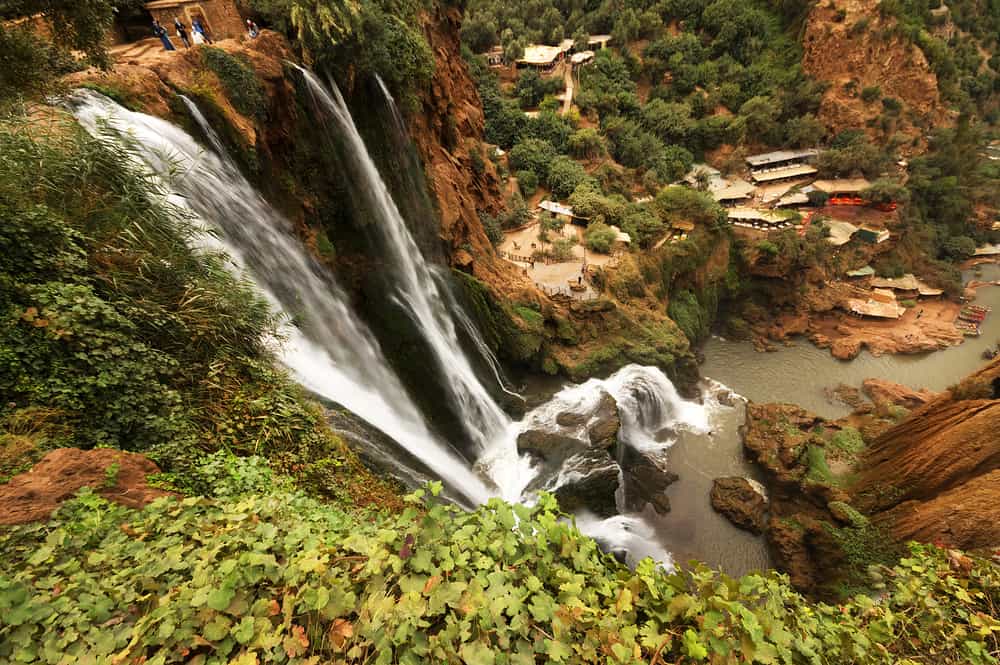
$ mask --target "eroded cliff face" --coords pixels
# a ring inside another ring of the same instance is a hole
[[[429,86],[420,93],[422,110],[407,117],[408,127],[423,161],[431,193],[436,202],[440,220],[440,235],[450,249],[449,258],[452,265],[484,281],[496,292],[508,297],[529,297],[534,288],[530,281],[514,266],[498,259],[479,219],[479,212],[496,213],[504,206],[504,197],[494,166],[485,153],[483,142],[485,120],[481,102],[461,54],[460,31],[462,16],[458,8],[436,5],[424,18],[424,31],[435,57],[435,73]]]
[[[859,481],[852,489],[857,505],[897,538],[937,542],[953,547],[969,549],[1000,546],[1000,361],[994,361],[953,388],[914,411],[910,418],[885,432],[871,443]]]
[[[921,50],[899,34],[894,34],[895,18],[880,16],[877,0],[834,0],[833,2],[815,3],[807,18],[803,35],[803,67],[808,74],[830,84],[821,102],[819,117],[834,133],[846,129],[866,127],[868,122],[878,120],[883,112],[881,98],[892,97],[901,101],[908,112],[892,120],[895,124],[894,130],[912,136],[919,136],[920,130],[914,123],[928,127],[944,122],[949,114],[941,102],[937,79]],[[859,96],[864,87],[880,87],[880,94],[871,102],[866,102]],[[876,129],[869,127],[867,131],[874,134]]]

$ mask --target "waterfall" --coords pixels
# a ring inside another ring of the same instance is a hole
[[[438,285],[430,268],[413,239],[361,137],[345,102],[335,85],[325,87],[311,71],[300,69],[318,111],[337,125],[335,129],[345,145],[346,158],[351,162],[347,170],[355,177],[357,190],[365,197],[368,209],[375,215],[374,228],[384,243],[388,261],[396,271],[394,299],[413,320],[431,349],[451,397],[462,415],[463,425],[478,454],[488,453],[496,449],[509,435],[512,423],[479,380],[468,358],[462,351],[455,324],[446,306],[447,302]]]
[[[332,120],[336,126],[330,129],[342,140],[349,165],[345,172],[353,178],[356,191],[364,197],[366,207],[375,217],[373,227],[384,244],[385,257],[395,270],[395,292],[392,299],[411,317],[433,354],[449,395],[461,415],[462,425],[478,456],[477,465],[497,484],[504,499],[516,501],[535,473],[527,456],[519,457],[516,446],[517,427],[498,405],[478,378],[470,361],[463,351],[454,321],[449,310],[458,307],[447,290],[440,287],[433,268],[422,255],[366,147],[347,106],[335,84],[328,88],[310,71],[299,68],[318,112],[323,120]],[[486,347],[474,326],[469,326],[475,342]]]
[[[246,271],[275,311],[284,314],[282,332],[286,340],[279,348],[280,359],[302,385],[325,398],[336,401],[395,440],[453,489],[475,503],[484,502],[492,493],[460,457],[428,430],[422,416],[385,360],[373,335],[353,312],[343,291],[294,235],[291,223],[273,208],[256,191],[226,154],[221,142],[193,103],[185,101],[218,154],[205,151],[190,135],[167,121],[127,110],[93,91],[81,90],[74,93],[71,104],[78,120],[90,133],[101,134],[105,126],[114,131],[149,170],[162,179],[170,201],[191,211],[207,227],[202,239],[206,247],[223,249],[239,272]],[[484,409],[478,419],[489,422],[491,432],[505,424],[493,411]],[[421,316],[435,314],[429,304],[419,303]],[[421,275],[415,267],[409,270],[417,280]],[[424,285],[414,281],[412,288]]]

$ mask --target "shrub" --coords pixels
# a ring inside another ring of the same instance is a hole
[[[689,290],[684,290],[672,295],[668,307],[668,314],[693,344],[709,334],[711,322],[710,316],[700,302],[695,293]]]
[[[881,87],[876,85],[877,86],[869,86],[862,89],[860,96],[863,101],[867,103],[873,102],[879,98],[881,94]]]
[[[515,176],[522,193],[526,195],[531,195],[537,190],[538,184],[538,177],[532,170],[521,170],[516,172]]]
[[[965,236],[953,236],[945,240],[942,246],[944,254],[950,259],[958,261],[964,260],[970,257],[974,254],[976,247],[976,243],[972,238]]]
[[[265,117],[267,108],[264,89],[254,70],[245,61],[218,48],[205,46],[200,50],[204,64],[217,75],[227,97],[237,112],[245,116],[261,120]]]
[[[886,112],[893,115],[898,115],[902,109],[902,103],[899,99],[892,97],[884,97],[881,101]]]
[[[593,251],[606,254],[610,253],[613,247],[616,237],[615,231],[606,224],[599,221],[589,223],[584,235],[586,247]]]
[[[579,185],[589,180],[589,176],[582,165],[568,157],[560,155],[551,162],[547,177],[549,187],[554,195],[561,199],[568,198]]]
[[[412,507],[397,515],[370,511],[357,515],[284,491],[232,500],[158,500],[143,511],[129,510],[86,492],[63,506],[48,523],[12,527],[0,532],[0,659],[55,663],[62,659],[178,662],[201,656],[232,662],[284,663],[294,659],[357,663],[376,653],[393,662],[495,662],[508,655],[511,661],[604,662],[610,634],[621,662],[708,662],[739,654],[772,654],[777,662],[852,662],[889,665],[934,654],[934,662],[987,665],[996,646],[989,627],[997,624],[996,596],[1000,575],[990,561],[915,544],[904,559],[874,568],[870,579],[885,589],[878,602],[862,592],[834,606],[809,601],[790,588],[787,577],[771,572],[732,579],[699,565],[669,574],[647,558],[631,570],[604,553],[559,512],[554,498],[543,493],[534,507],[492,501],[472,512],[422,501],[423,491],[411,497]],[[884,560],[874,538],[847,527],[833,532],[852,562]],[[170,590],[149,601],[155,589]]]

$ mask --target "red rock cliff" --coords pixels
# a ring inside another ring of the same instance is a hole
[[[450,256],[453,265],[472,270],[473,274],[506,296],[519,289],[533,289],[530,281],[513,266],[497,259],[479,218],[479,211],[495,212],[504,206],[503,194],[494,167],[483,150],[484,115],[475,85],[461,56],[460,31],[462,16],[457,8],[437,5],[424,18],[425,33],[436,60],[435,76],[421,96],[423,109],[407,119],[411,134],[423,160],[433,196],[440,211],[440,234],[451,249]],[[473,157],[474,151],[479,151],[480,160]]]
[[[900,540],[911,539],[940,542],[953,547],[966,549],[1000,546],[1000,361],[995,361],[914,412],[910,418],[879,436],[871,445],[861,478],[853,489],[858,505]]]

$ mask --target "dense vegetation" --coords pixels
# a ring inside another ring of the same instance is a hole
[[[408,103],[413,103],[413,95],[429,80],[434,68],[434,59],[421,28],[418,13],[423,5],[419,0],[365,0],[358,2],[342,0],[251,0],[247,4],[262,16],[264,23],[289,36],[304,52],[307,61],[320,71],[339,76],[347,69],[362,75],[380,75],[394,92]]]
[[[962,663],[977,665],[996,662],[1000,579],[994,565],[930,546],[917,546],[895,566],[870,571],[882,591],[878,602],[863,593],[838,606],[810,603],[792,590],[780,574],[751,575],[735,580],[700,567],[668,575],[648,559],[630,571],[562,519],[551,496],[543,496],[535,507],[512,506],[496,500],[472,513],[412,496],[413,506],[399,514],[352,514],[270,485],[271,478],[263,476],[234,490],[223,477],[217,484],[224,499],[160,499],[142,512],[124,509],[87,492],[62,507],[51,522],[10,529],[0,534],[0,658],[24,662],[64,663],[67,658],[159,663],[458,662],[480,665],[547,662],[670,663]]]
[[[83,64],[106,66],[109,62],[105,37],[112,24],[115,12],[142,5],[141,0],[90,0],[86,2],[75,0],[0,0],[0,108],[21,95],[32,95],[46,91],[57,76],[75,70]],[[45,39],[35,29],[36,25],[45,25],[52,39]],[[84,55],[81,63],[73,54],[73,50]]]

